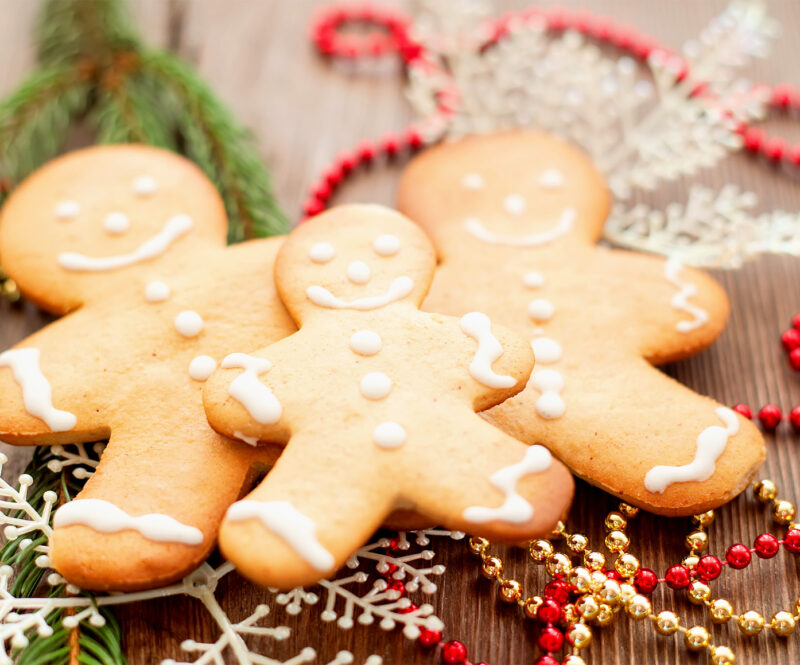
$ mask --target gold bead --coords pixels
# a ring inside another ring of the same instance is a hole
[[[765,503],[773,501],[777,496],[777,488],[774,482],[768,479],[763,479],[763,480],[756,482],[753,487],[754,495],[760,502]]]
[[[468,543],[469,549],[471,553],[477,556],[481,556],[487,549],[490,545],[490,543],[487,539],[479,537],[471,537]]]
[[[605,545],[608,550],[614,553],[624,552],[629,547],[629,538],[623,531],[615,530],[608,533],[605,539]]]
[[[735,656],[732,650],[726,646],[716,646],[711,648],[711,661],[712,665],[734,665],[735,661]]]
[[[686,547],[693,553],[697,553],[705,551],[708,545],[708,535],[702,531],[695,531],[686,536],[685,541]]]
[[[495,578],[501,575],[503,570],[503,565],[502,560],[495,556],[489,556],[483,559],[481,570],[484,577],[491,579]]]
[[[568,575],[572,569],[572,565],[569,557],[562,553],[553,553],[546,561],[545,566],[548,573],[549,574],[554,577],[558,576],[560,577]]]
[[[694,604],[699,605],[703,604],[711,597],[711,590],[708,585],[700,581],[693,581],[690,585],[688,591],[689,600]]]
[[[554,539],[558,539],[563,537],[566,535],[564,522],[559,521],[554,529],[551,533],[550,538]]]
[[[573,569],[566,580],[574,587],[576,592],[581,594],[586,593],[591,590],[591,586],[592,580],[591,573],[587,568],[579,566]]]
[[[501,581],[498,589],[499,595],[504,602],[511,603],[517,602],[521,596],[521,585],[517,580],[511,579]]]
[[[651,604],[648,598],[642,595],[636,595],[627,603],[626,610],[630,617],[637,620],[644,619],[652,613]]]
[[[536,619],[539,607],[543,604],[543,599],[538,596],[534,596],[526,599],[522,605],[525,615],[530,619]]]
[[[553,544],[548,540],[533,540],[528,548],[528,554],[530,554],[532,559],[538,563],[544,563],[553,553]]]
[[[21,293],[17,284],[14,279],[6,278],[0,285],[0,291],[2,292],[2,296],[12,304],[20,301],[22,297]]]
[[[655,617],[655,626],[658,633],[665,636],[674,634],[680,628],[680,620],[672,611],[662,611]]]
[[[530,556],[535,562],[544,563],[553,553],[554,549],[552,544],[548,540],[540,539],[541,540],[532,541],[529,546],[529,552]]]
[[[578,649],[582,649],[588,647],[592,640],[592,631],[588,626],[582,623],[576,623],[569,628],[566,637],[572,645]]]
[[[778,524],[787,525],[793,521],[796,513],[795,507],[790,501],[784,500],[775,500],[772,505],[772,514],[773,520]]]
[[[795,617],[790,613],[786,611],[778,611],[773,616],[769,625],[770,629],[777,635],[781,637],[787,637],[791,635],[795,629],[796,623]]]
[[[573,654],[567,656],[563,661],[563,665],[586,665],[585,660],[579,656]]]
[[[605,557],[601,552],[595,551],[585,551],[583,555],[583,561],[586,568],[597,571],[601,570],[605,565]]]
[[[715,515],[713,509],[705,512],[694,515],[692,518],[693,523],[698,527],[704,527],[708,526],[713,523]]]
[[[633,597],[637,595],[637,591],[635,587],[631,584],[627,583],[620,583],[621,601],[623,604],[627,604]]]
[[[575,606],[578,613],[586,620],[593,620],[597,617],[599,610],[599,604],[593,595],[583,595],[576,600]]]
[[[619,583],[615,580],[611,579],[607,579],[598,594],[602,602],[604,602],[613,607],[614,606],[621,602],[622,594]]]
[[[754,636],[761,632],[765,623],[764,619],[757,611],[750,610],[739,616],[738,621],[738,625],[741,632],[745,635],[750,636]]]
[[[627,525],[627,521],[621,513],[612,510],[606,517],[604,523],[607,531],[624,530]]]
[[[634,555],[627,553],[622,553],[617,559],[614,564],[615,569],[623,578],[631,578],[638,572],[640,565],[638,560]]]
[[[798,598],[794,601],[793,605],[793,609],[792,610],[795,617],[796,617],[800,616],[800,598]]]
[[[603,587],[608,579],[604,572],[598,571],[593,571],[591,575],[592,580],[591,585],[591,589],[595,592],[599,592]]]
[[[699,557],[693,554],[689,554],[683,559],[681,563],[687,568],[692,569],[697,565],[699,561]]]
[[[709,644],[709,634],[705,627],[699,626],[693,626],[686,631],[684,635],[685,642],[689,650],[696,651],[706,648]]]
[[[567,539],[567,545],[569,549],[573,552],[578,553],[582,553],[588,546],[588,539],[585,535],[581,534],[571,534]]]
[[[630,519],[635,517],[638,513],[639,509],[629,504],[623,502],[619,504],[619,510],[626,518]]]
[[[602,602],[599,606],[598,613],[596,618],[596,622],[601,626],[606,626],[613,622],[614,618],[614,613],[613,608],[609,605]]]
[[[561,615],[559,622],[566,627],[568,627],[576,623],[580,620],[580,616],[577,611],[575,604],[569,603],[563,605]]]
[[[712,621],[718,624],[727,622],[733,617],[733,608],[731,604],[727,599],[719,598],[712,601],[709,605],[709,611]]]

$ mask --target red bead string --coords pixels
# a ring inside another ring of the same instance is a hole
[[[771,163],[784,163],[800,168],[800,142],[790,146],[784,138],[770,135],[760,128],[744,125],[738,130],[743,139],[745,149],[754,155],[761,154]],[[769,103],[770,107],[786,112],[800,112],[800,90],[787,83],[781,83],[772,88]]]

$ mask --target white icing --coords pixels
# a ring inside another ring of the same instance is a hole
[[[463,513],[463,518],[471,523],[481,524],[497,520],[515,524],[523,524],[531,519],[534,512],[533,508],[516,490],[517,484],[522,477],[531,473],[537,473],[547,470],[552,462],[552,456],[547,449],[539,445],[533,445],[528,448],[522,461],[499,470],[492,475],[489,480],[495,487],[505,494],[505,500],[502,505],[496,508],[481,506],[472,506],[465,509]]]
[[[204,322],[201,316],[195,311],[186,310],[181,312],[175,317],[174,322],[175,329],[184,337],[191,338],[200,334],[204,327]]]
[[[75,525],[84,525],[102,533],[115,533],[125,530],[135,530],[147,539],[156,542],[174,542],[189,545],[199,545],[204,541],[201,529],[183,524],[168,515],[155,513],[133,516],[107,501],[99,499],[75,499],[64,504],[56,511],[53,521],[54,527],[59,528]]]
[[[536,363],[543,364],[552,364],[561,360],[563,354],[561,345],[556,341],[550,338],[544,337],[540,337],[531,341],[531,345],[534,353]]]
[[[485,185],[484,178],[480,174],[476,173],[468,173],[462,179],[461,183],[464,188],[477,191],[483,189]]]
[[[364,284],[368,282],[371,276],[370,268],[362,261],[353,261],[348,266],[346,273],[347,278],[353,283],[358,284]]]
[[[161,231],[146,241],[131,253],[127,254],[105,257],[90,257],[79,253],[65,252],[58,255],[58,263],[65,269],[75,271],[108,271],[123,268],[155,258],[166,252],[174,242],[193,228],[193,220],[186,215],[178,215],[169,219]]]
[[[201,355],[194,358],[191,362],[189,368],[189,374],[192,379],[199,381],[205,381],[209,378],[216,368],[216,362],[212,357],[205,355]]]
[[[528,311],[529,316],[536,321],[545,321],[551,319],[555,312],[555,309],[553,305],[549,300],[543,299],[535,299],[529,304]]]
[[[540,417],[547,419],[553,419],[561,417],[565,411],[565,404],[560,395],[564,385],[564,381],[560,372],[550,369],[536,369],[530,381],[531,385],[541,393],[535,404],[536,411]]]
[[[368,399],[377,400],[386,397],[392,389],[392,382],[390,378],[382,372],[370,372],[361,379],[360,386],[360,391],[362,395]]]
[[[553,189],[562,187],[564,183],[564,176],[562,172],[554,168],[549,168],[542,172],[539,178],[539,185],[544,188]]]
[[[400,245],[399,239],[395,235],[389,234],[383,234],[378,236],[373,243],[373,249],[378,255],[386,257],[394,255],[399,251]]]
[[[226,519],[233,522],[254,519],[260,520],[264,526],[272,531],[294,549],[297,554],[318,571],[330,571],[335,565],[334,557],[317,539],[317,527],[312,519],[298,511],[289,501],[276,501],[264,502],[252,500],[242,500],[231,505],[226,514]]]
[[[378,425],[373,432],[373,440],[375,444],[382,448],[389,449],[397,448],[405,443],[407,437],[405,429],[400,425],[394,422],[388,421]]]
[[[64,200],[57,203],[54,209],[54,215],[59,219],[64,220],[76,218],[80,211],[80,208],[77,202],[70,200]]]
[[[44,421],[52,432],[60,432],[72,430],[77,422],[76,416],[69,412],[56,409],[53,405],[51,385],[40,369],[40,350],[33,348],[25,348],[8,350],[0,353],[0,367],[9,367],[16,381],[22,389],[23,401],[26,411],[30,414]]]
[[[170,296],[171,292],[169,287],[164,282],[158,281],[154,281],[147,284],[145,290],[145,299],[151,303],[157,303],[166,301]]]
[[[516,216],[520,216],[525,212],[527,205],[525,197],[519,194],[511,194],[504,199],[504,208],[507,213]]]
[[[332,245],[326,242],[317,242],[309,249],[309,258],[316,263],[328,263],[335,255],[335,250]]]
[[[272,365],[268,360],[247,355],[243,353],[234,353],[227,356],[221,363],[221,368],[241,368],[245,370],[242,374],[232,381],[229,388],[229,394],[243,405],[253,419],[262,424],[274,424],[280,419],[282,412],[282,406],[270,389],[259,380],[258,376],[270,370]]]
[[[492,370],[492,365],[503,353],[502,345],[491,332],[491,323],[488,316],[480,312],[472,312],[463,316],[460,321],[461,330],[478,342],[478,348],[469,366],[469,373],[475,380],[484,385],[493,388],[508,388],[514,386],[517,382],[513,377],[506,375],[499,375]]]
[[[539,272],[535,271],[532,271],[525,274],[523,278],[523,282],[526,287],[531,288],[538,288],[544,285],[545,280],[543,275]]]
[[[683,333],[687,333],[707,323],[709,319],[707,311],[695,305],[689,304],[689,299],[697,294],[697,288],[694,284],[683,282],[679,279],[679,275],[683,268],[682,264],[674,259],[670,259],[665,263],[664,272],[664,277],[680,291],[671,298],[671,306],[692,316],[692,320],[684,320],[676,323],[676,330]]]
[[[103,225],[104,229],[110,234],[115,235],[123,234],[129,230],[130,226],[130,220],[128,216],[121,212],[111,212],[104,218]]]
[[[328,308],[339,309],[370,310],[379,308],[405,297],[413,290],[413,280],[406,276],[401,276],[394,279],[388,290],[384,294],[359,298],[348,302],[336,297],[326,288],[316,285],[309,286],[306,291],[308,298],[316,305]]]
[[[373,331],[364,329],[356,332],[351,336],[349,344],[352,351],[361,355],[370,356],[374,355],[382,349],[382,340],[379,334]]]
[[[656,493],[663,493],[668,486],[676,482],[705,481],[713,475],[716,461],[725,449],[729,438],[738,433],[740,425],[737,415],[732,410],[725,407],[716,408],[716,414],[725,424],[724,428],[717,425],[711,426],[702,431],[696,439],[697,447],[694,459],[688,464],[680,466],[657,466],[648,471],[644,480],[644,485],[648,491]]]
[[[545,245],[568,233],[572,229],[576,216],[575,208],[566,208],[562,214],[558,222],[551,228],[545,231],[532,233],[524,235],[506,235],[494,233],[488,229],[480,219],[472,217],[465,219],[463,224],[466,231],[477,239],[490,244],[496,244],[515,247],[529,247]]]
[[[257,446],[258,442],[258,437],[249,436],[237,430],[234,433],[234,438],[239,440],[252,446]]]
[[[143,175],[138,177],[133,181],[132,188],[134,195],[145,197],[153,195],[158,189],[157,181],[152,176]]]

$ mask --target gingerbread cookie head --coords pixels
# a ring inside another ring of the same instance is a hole
[[[399,208],[424,227],[434,239],[438,250],[445,255],[465,245],[459,239],[465,232],[481,244],[521,248],[537,247],[547,244],[592,243],[599,238],[610,206],[610,196],[603,177],[579,149],[551,135],[535,132],[507,132],[488,136],[472,136],[454,143],[437,146],[417,157],[404,172],[398,192]]]
[[[175,266],[188,259],[201,246],[224,246],[227,225],[224,208],[215,188],[192,163],[170,152],[139,145],[116,145],[89,148],[70,153],[49,163],[20,185],[0,215],[0,261],[15,278],[25,296],[47,310],[56,313],[68,312],[109,289],[119,280],[124,282],[145,263]],[[195,192],[191,198],[186,196],[187,191]]]
[[[276,263],[277,284],[280,295],[295,320],[300,322],[316,315],[327,314],[331,310],[347,310],[368,311],[400,305],[417,308],[425,297],[435,268],[435,257],[428,240],[418,227],[410,223],[400,224],[380,206],[361,205],[352,207],[337,220],[335,238],[331,237],[331,227],[323,224],[307,224],[300,227],[291,235],[282,248]],[[306,270],[298,270],[297,266],[305,266]]]

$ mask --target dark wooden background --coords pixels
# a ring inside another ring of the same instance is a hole
[[[193,63],[254,132],[273,173],[279,199],[287,211],[297,211],[312,180],[336,153],[362,138],[402,127],[412,116],[403,99],[398,67],[389,66],[365,76],[318,59],[307,41],[307,27],[315,2],[295,0],[133,0],[134,16],[150,44],[172,48]],[[800,258],[764,257],[738,271],[717,274],[730,294],[733,310],[728,328],[717,344],[700,356],[665,369],[693,388],[728,404],[743,401],[753,406],[774,401],[787,411],[800,401],[800,375],[791,373],[779,344],[780,333],[800,307]],[[495,665],[520,665],[535,660],[535,633],[516,609],[500,604],[493,587],[482,579],[463,543],[440,543],[437,558],[449,567],[432,602],[447,625],[446,637],[464,640],[473,661],[485,660]],[[166,658],[184,659],[179,643],[186,638],[213,642],[218,631],[197,601],[174,598],[122,609],[116,613],[124,625],[127,655],[133,665],[154,663]],[[276,611],[272,620],[294,627],[293,637],[281,646],[264,639],[265,653],[285,659],[296,652],[295,647],[314,645],[323,664],[342,648],[353,651],[359,664],[368,654],[379,653],[387,665],[437,662],[399,634],[361,626],[347,632],[320,621],[314,608],[297,619]],[[668,44],[678,47],[724,7],[724,0],[671,0],[665,3],[636,0],[583,0],[563,3],[602,12],[643,29]],[[796,562],[783,554],[771,562],[756,561],[748,570],[726,574],[713,588],[733,601],[737,610],[754,609],[766,615],[789,607],[800,591]],[[633,624],[624,619],[596,634],[586,660],[598,664],[669,664],[701,662],[707,657],[689,655],[678,639],[656,637],[648,623]],[[702,179],[714,185],[732,181],[759,193],[764,209],[800,210],[800,190],[797,176],[738,154]],[[30,29],[39,3],[31,0],[0,0],[0,95],[11,89],[31,67]],[[755,80],[800,84],[800,4],[795,0],[769,0],[769,10],[782,21],[783,31],[769,60],[753,65],[747,74]],[[661,571],[684,556],[682,541],[690,520],[640,517],[631,525],[632,551],[647,565]],[[711,551],[721,555],[731,542],[748,541],[771,526],[767,512],[748,495],[719,510],[711,530]],[[786,642],[767,634],[745,640],[733,625],[713,628],[713,642],[735,647],[741,664],[800,662],[800,631]],[[800,437],[784,425],[776,436],[767,436],[769,453],[762,476],[775,479],[785,499],[800,500]],[[616,504],[608,496],[580,482],[568,526],[601,542],[603,515]],[[339,200],[392,202],[398,170],[380,168],[347,185]],[[0,303],[0,350],[42,326],[48,320],[28,304],[16,308]],[[222,582],[219,597],[236,621],[270,596],[232,576]],[[523,552],[505,551],[508,572],[522,580],[530,594],[541,591],[544,575],[526,562]],[[656,610],[676,607],[687,625],[702,619],[702,613],[683,599],[659,590],[653,599]],[[765,126],[800,142],[791,119],[772,116]],[[20,467],[30,453],[13,450],[12,461]],[[522,7],[522,1],[496,2],[498,8]],[[682,199],[687,182],[671,190]]]

